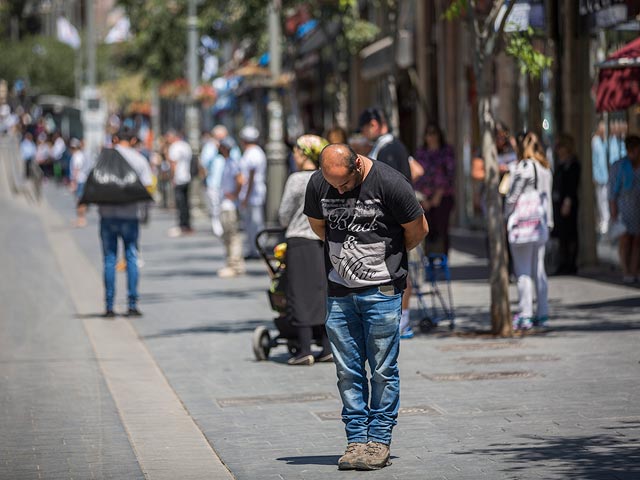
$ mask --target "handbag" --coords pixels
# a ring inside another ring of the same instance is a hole
[[[109,204],[114,205],[154,200],[147,189],[140,180],[135,170],[117,150],[105,148],[101,152],[86,181],[82,197],[78,204]]]
[[[538,180],[537,169],[534,160],[533,162],[535,180],[534,183],[534,188],[523,192],[518,198],[513,212],[508,218],[507,224],[508,238],[510,244],[539,243],[544,243],[548,240],[549,234],[546,216],[546,209],[539,191],[538,190]]]
[[[607,233],[607,237],[610,243],[613,244],[617,243],[617,242],[621,236],[627,233],[627,229],[625,225],[619,217],[615,221],[611,221]]]

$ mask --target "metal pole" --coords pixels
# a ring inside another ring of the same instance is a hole
[[[268,111],[269,119],[269,138],[266,148],[268,162],[267,167],[267,193],[266,218],[268,223],[273,224],[277,223],[278,211],[287,175],[286,150],[283,140],[283,108],[279,97],[277,83],[281,75],[282,52],[281,47],[282,38],[279,14],[281,6],[281,0],[271,0],[268,9],[268,26],[269,36],[270,70],[272,83],[269,95]]]
[[[188,141],[195,155],[199,154],[200,143],[199,120],[199,113],[195,98],[195,92],[198,86],[198,68],[197,49],[198,37],[197,0],[189,0],[188,5],[188,16],[187,20],[188,36],[188,77],[190,88],[190,100],[186,110],[186,116],[185,121],[187,132]]]
[[[197,52],[198,40],[198,28],[197,5],[200,0],[189,0],[188,4],[187,33],[188,46],[187,59],[187,65],[188,69],[187,74],[190,87],[190,97],[185,114],[185,123],[187,139],[192,149],[192,162],[198,162],[200,150],[200,111],[196,100],[195,95],[199,82],[199,73]],[[203,182],[198,178],[191,178],[191,187],[189,193],[191,206],[193,214],[197,216],[204,216],[206,213],[206,208],[202,192]]]
[[[96,85],[97,74],[96,61],[96,46],[95,29],[94,6],[94,0],[85,0],[86,19],[87,60],[87,83],[89,87],[94,88]]]

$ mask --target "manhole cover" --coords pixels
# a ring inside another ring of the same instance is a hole
[[[243,406],[268,404],[273,403],[294,403],[311,402],[327,400],[332,400],[336,398],[332,393],[306,393],[304,394],[270,395],[246,397],[238,397],[217,399],[217,402],[221,408]]]
[[[546,355],[538,355],[535,354],[531,355],[523,355],[503,356],[481,357],[465,357],[457,359],[470,365],[495,364],[525,362],[541,362],[556,361],[561,360],[557,357]]]
[[[441,346],[436,348],[442,351],[465,351],[480,350],[499,349],[518,348],[522,348],[523,346],[522,342],[516,341],[512,341],[508,342],[490,342],[468,343]]]
[[[464,381],[487,380],[495,380],[517,378],[529,378],[539,376],[539,374],[527,371],[508,371],[504,372],[468,372],[448,374],[420,374],[424,377],[433,381]]]
[[[429,406],[416,406],[412,407],[401,407],[398,414],[403,417],[408,416],[431,415],[441,415],[442,413],[434,408]],[[341,420],[341,415],[340,411],[329,411],[325,412],[314,412],[312,413],[322,421],[335,420]]]

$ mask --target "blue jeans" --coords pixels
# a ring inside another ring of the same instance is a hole
[[[101,218],[100,225],[100,233],[103,251],[104,267],[105,301],[107,310],[113,310],[115,291],[115,271],[117,256],[118,238],[122,238],[127,267],[128,304],[130,308],[136,307],[138,296],[137,288],[138,280],[138,267],[137,263],[138,251],[137,246],[139,231],[139,223],[136,219]]]
[[[342,415],[348,443],[373,441],[390,445],[393,427],[396,423],[399,406],[399,373],[397,360],[399,351],[399,327],[402,293],[397,291],[390,294],[381,293],[379,287],[341,297],[329,297],[327,304],[327,318],[326,327],[336,365],[339,391],[343,404]],[[365,368],[365,362],[369,363],[372,374],[369,381]]]

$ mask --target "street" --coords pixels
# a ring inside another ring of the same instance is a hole
[[[219,279],[214,272],[223,265],[223,244],[211,234],[208,218],[195,218],[196,235],[169,239],[165,231],[175,224],[175,213],[152,209],[150,224],[141,229],[141,318],[100,319],[103,308],[102,268],[96,209],[89,210],[87,228],[72,228],[73,198],[65,189],[46,183],[40,206],[10,195],[4,177],[0,182],[1,240],[0,327],[0,479],[66,478],[81,479],[231,478],[246,480],[366,478],[389,479],[640,479],[640,290],[595,278],[571,276],[550,278],[551,331],[500,340],[474,332],[489,329],[489,293],[486,260],[472,253],[480,238],[455,241],[451,259],[457,328],[453,335],[443,324],[435,333],[401,341],[401,411],[391,450],[393,465],[378,472],[339,472],[335,464],[346,446],[333,364],[298,367],[287,366],[287,348],[274,349],[268,362],[256,362],[250,346],[254,328],[265,324],[275,333],[266,292],[270,281],[261,261],[248,261],[246,277]],[[118,273],[116,312],[125,312],[125,273]],[[511,301],[517,296],[512,284]],[[419,321],[417,307],[412,320]]]

